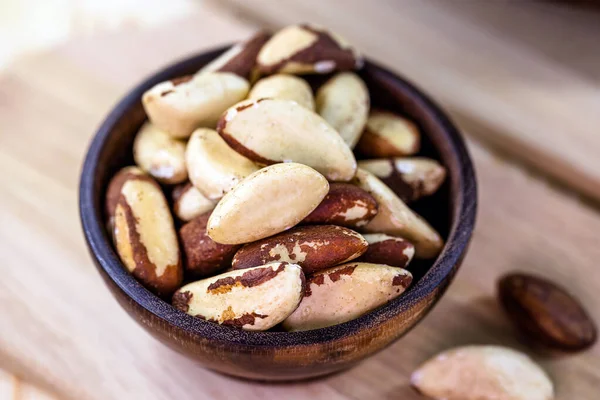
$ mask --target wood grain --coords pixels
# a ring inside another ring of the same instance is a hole
[[[495,157],[479,145],[471,143],[480,185],[480,208],[478,226],[470,252],[456,280],[435,310],[412,332],[388,349],[351,370],[324,379],[287,385],[250,383],[212,373],[164,347],[133,322],[112,299],[85,250],[77,214],[77,182],[81,161],[92,133],[113,103],[142,76],[168,63],[172,58],[250,34],[253,27],[218,14],[199,14],[161,29],[78,41],[54,52],[21,61],[0,77],[0,171],[0,259],[4,276],[0,282],[0,366],[70,399],[261,399],[270,398],[357,399],[370,398],[420,400],[407,384],[410,372],[424,359],[447,347],[470,343],[490,343],[508,345],[527,351],[493,298],[496,277],[504,272],[517,269],[539,273],[564,285],[570,292],[577,293],[596,321],[600,321],[600,310],[595,306],[600,285],[597,276],[599,213],[517,168]],[[587,352],[573,356],[546,358],[533,353],[555,380],[559,399],[594,399],[600,379],[600,345]],[[545,124],[565,125],[578,106],[568,102],[563,112],[547,114]],[[462,86],[450,75],[445,83],[437,79],[425,83],[431,90],[436,84]],[[577,90],[582,86],[563,81],[563,90]],[[365,40],[376,42],[369,29],[364,29]],[[479,97],[482,103],[492,96]]]
[[[600,122],[600,54],[598,47],[600,10],[575,9],[559,2],[543,1],[448,1],[444,0],[414,1],[382,0],[375,3],[359,0],[295,0],[274,2],[267,0],[249,2],[241,0],[226,0],[244,11],[247,17],[271,27],[306,21],[318,23],[336,30],[370,56],[411,79],[441,102],[451,114],[472,136],[557,180],[596,202],[600,201],[600,136],[596,133]]]
[[[4,371],[0,370],[0,400],[56,400],[55,397],[24,381],[18,377],[10,374]]]

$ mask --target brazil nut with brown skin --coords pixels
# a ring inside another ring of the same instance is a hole
[[[114,175],[109,184],[106,192],[105,207],[105,213],[107,217],[110,230],[112,231],[114,224],[114,220],[116,207],[121,197],[121,190],[124,183],[128,180],[133,179],[146,180],[150,182],[154,181],[140,167],[133,166],[123,168]]]
[[[413,244],[402,238],[379,233],[374,234],[363,234],[364,239],[369,243],[367,251],[360,257],[356,259],[356,261],[388,265],[402,268],[406,268],[414,256],[415,249]]]
[[[446,176],[446,170],[440,163],[435,160],[423,157],[397,157],[399,158],[364,160],[359,161],[359,167],[375,175],[391,189],[405,202],[413,202],[418,200],[423,197],[429,196],[433,194],[437,191],[444,181]]]
[[[112,178],[107,191],[107,203],[108,214],[112,221],[112,233],[117,251],[126,269],[147,288],[160,296],[170,295],[181,284],[183,276],[179,247],[172,217],[166,200],[159,185],[149,176],[136,167],[128,167],[123,169]]]
[[[260,99],[256,100],[247,100],[232,107],[225,112],[219,121],[217,131],[232,148],[255,162],[268,165],[280,162],[295,162],[310,166],[332,181],[349,181],[354,176],[356,169],[356,161],[352,152],[340,136],[322,117],[293,101],[274,99]]]
[[[200,278],[212,275],[230,266],[233,257],[239,247],[238,245],[227,245],[214,242],[207,234],[206,226],[211,213],[210,211],[197,217],[183,225],[179,230],[179,236],[184,254],[184,269],[188,277]]]
[[[305,274],[310,274],[357,258],[367,250],[368,244],[359,233],[344,227],[328,225],[297,227],[282,233],[245,245],[235,255],[232,262],[233,269],[241,269],[276,261],[293,263],[301,266]]]
[[[572,352],[584,350],[594,345],[597,339],[597,329],[591,316],[574,296],[558,285],[542,277],[524,273],[512,273],[502,277],[498,283],[498,297],[508,316],[517,328],[521,330],[532,343],[551,349]]]
[[[305,279],[302,270],[298,265],[277,262],[242,270],[235,270],[188,284],[179,289],[173,296],[172,303],[175,308],[201,319],[220,324],[252,331],[259,331],[266,330],[278,324],[295,310],[303,296],[305,289]]]
[[[345,183],[331,183],[329,192],[317,208],[302,221],[303,224],[328,224],[342,226],[354,229],[359,228],[367,224],[377,214],[378,206],[376,200],[367,192],[357,186]]]
[[[361,154],[366,157],[380,158],[389,157],[401,157],[416,154],[420,148],[420,133],[417,126],[411,121],[401,116],[391,112],[382,110],[372,110],[367,120],[366,126],[355,149]]]
[[[257,62],[260,72],[266,75],[277,73],[304,74],[323,74],[335,71],[345,71],[362,68],[363,62],[362,56],[339,35],[316,26],[304,24],[285,27],[273,35],[262,47],[257,57]]]
[[[355,262],[350,262],[325,270],[316,273],[307,279],[305,295],[297,309],[282,323],[285,330],[292,331],[305,331],[335,325],[355,319],[399,296],[406,290],[412,281],[412,275],[404,269],[385,265]]]
[[[173,137],[183,139],[189,137],[196,128],[203,127],[214,128],[221,114],[228,108],[245,98],[249,90],[249,84],[247,80],[229,72],[210,72],[192,77],[188,77],[180,80],[172,80],[159,83],[144,93],[142,97],[142,103],[150,121],[157,127],[168,133]]]
[[[376,200],[379,206],[378,213],[362,230],[367,233],[384,233],[389,235],[403,237],[415,245],[415,257],[425,259],[435,258],[442,249],[444,242],[438,232],[426,221],[407,206],[395,193],[373,174],[359,168],[353,183],[370,193]]]
[[[263,31],[259,31],[249,39],[235,45],[211,62],[198,71],[196,75],[203,74],[209,72],[228,72],[233,73],[251,82],[254,80],[258,72],[256,66],[256,58],[261,48],[271,36],[268,32]]]

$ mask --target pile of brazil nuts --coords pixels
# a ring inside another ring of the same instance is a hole
[[[135,166],[124,167],[111,179],[106,194],[106,212],[115,247],[126,269],[144,286],[162,298],[171,298],[175,308],[204,320],[247,330],[266,330],[275,327],[289,331],[310,330],[346,322],[374,310],[402,294],[411,285],[412,275],[406,268],[412,258],[435,259],[445,243],[437,232],[407,205],[435,192],[445,179],[446,169],[435,160],[415,156],[421,148],[419,127],[394,111],[371,108],[369,90],[356,72],[364,63],[358,52],[339,36],[313,25],[293,25],[272,35],[262,32],[230,49],[195,74],[156,84],[141,97],[148,120],[138,131],[133,147]],[[326,81],[313,92],[311,75],[326,75]]]

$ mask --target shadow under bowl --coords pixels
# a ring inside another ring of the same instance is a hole
[[[401,296],[368,314],[339,325],[305,332],[249,332],[204,321],[181,312],[147,290],[126,271],[114,250],[104,222],[104,196],[109,180],[122,167],[133,164],[132,147],[134,136],[146,118],[140,99],[143,93],[157,83],[183,75],[192,74],[228,48],[224,47],[194,56],[176,63],[151,76],[131,91],[114,107],[97,132],[89,148],[81,174],[79,198],[80,216],[87,245],[97,268],[113,295],[124,309],[145,329],[161,342],[212,369],[226,374],[249,379],[279,381],[304,379],[328,374],[348,368],[388,346],[415,326],[441,297],[457,271],[466,252],[475,222],[477,194],[473,166],[461,135],[440,109],[420,91],[401,77],[369,61],[359,73],[368,86],[373,106],[400,112],[416,122],[422,133],[422,148],[419,155],[437,159],[448,169],[448,178],[438,193],[417,203],[414,207],[445,237],[446,245],[436,260],[416,261],[409,267],[415,278],[411,287]]]

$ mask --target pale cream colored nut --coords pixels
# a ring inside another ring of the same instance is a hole
[[[554,398],[554,391],[552,383],[544,371],[526,355],[517,351],[505,347],[495,346],[472,345],[460,347],[445,351],[424,363],[419,369],[412,374],[411,381],[414,387],[423,394],[435,399],[458,400],[550,400]]]
[[[188,143],[186,151],[186,161],[190,181],[203,195],[212,200],[220,199],[243,179],[259,169],[255,163],[230,148],[215,130],[205,128],[199,128],[192,135]]]
[[[191,315],[208,321],[252,331],[266,330],[278,324],[296,309],[304,293],[305,283],[304,275],[300,267],[294,264],[278,263],[272,263],[244,270],[236,270],[185,285],[176,292],[173,296],[172,304],[178,309]]]
[[[380,110],[372,110],[370,114],[365,128],[356,147],[356,148],[362,155],[375,158],[394,157],[398,157],[412,155],[418,152],[420,148],[420,134],[416,125],[407,119],[391,112]]]
[[[217,131],[234,150],[254,161],[268,165],[279,162],[295,162],[307,165],[315,169],[332,181],[348,181],[355,175],[356,161],[352,152],[334,129],[317,114],[292,101],[272,99],[246,100],[230,108],[219,121]]]
[[[277,234],[294,226],[314,210],[328,192],[329,184],[323,176],[313,169],[305,165],[294,163],[284,163],[273,165],[262,169],[249,176],[241,182],[231,191],[225,195],[217,205],[208,222],[208,234],[215,242],[227,244],[238,244],[247,243]]]
[[[270,37],[268,32],[260,31],[246,41],[235,45],[199,70],[196,75],[203,74],[210,72],[231,72],[251,82],[255,80],[258,72],[256,66],[256,58],[260,50]]]
[[[183,274],[178,242],[173,221],[168,204],[159,185],[149,176],[136,167],[128,167],[123,169],[113,177],[109,185],[106,202],[109,215],[114,221],[112,234],[118,254],[127,270],[147,288],[160,296],[170,295],[182,282]]]
[[[196,188],[189,182],[175,187],[172,193],[174,214],[182,221],[189,221],[213,209],[216,205],[216,201],[211,200],[206,197]]]
[[[362,133],[368,118],[370,105],[370,100],[368,88],[359,76],[354,73],[348,72],[344,72],[336,75],[330,79],[316,91],[316,104],[317,112],[339,133],[350,148],[354,148]]]
[[[302,331],[316,329],[343,323],[359,317],[386,303],[402,294],[412,281],[412,275],[404,269],[378,264],[351,262],[316,273],[307,279],[305,295],[299,306],[283,323],[284,330],[293,331]]]
[[[232,73],[222,72],[212,72],[199,75],[195,77],[180,81],[168,81],[158,84],[146,92],[142,97],[143,106],[151,122],[159,128],[167,132],[175,138],[188,138],[196,128],[203,127],[213,128],[221,115],[226,109],[245,98],[249,90],[249,85],[248,81]]]
[[[331,183],[329,191],[327,195],[315,210],[302,221],[303,224],[329,224],[342,226],[350,228],[358,228],[367,224],[377,214],[378,206],[376,200],[367,192],[356,186],[346,183]]]
[[[232,261],[233,269],[241,269],[276,261],[293,263],[301,266],[305,274],[310,274],[357,258],[367,250],[368,244],[360,234],[347,228],[331,225],[297,227],[285,232],[245,245],[235,255]]]
[[[166,184],[174,184],[182,182],[187,179],[187,169],[185,163],[185,142],[175,139],[166,132],[159,129],[147,121],[141,128],[135,138],[133,146],[133,154],[136,164],[142,169],[159,181]]]
[[[439,234],[421,217],[414,212],[389,188],[381,181],[371,173],[359,168],[354,181],[356,185],[370,193],[376,200],[379,206],[378,213],[366,226],[362,228],[364,232],[375,233],[384,233],[405,238],[414,244],[417,258],[423,258],[427,259],[436,257],[440,252],[444,244]]]
[[[404,202],[413,202],[423,197],[431,195],[437,191],[444,181],[446,176],[446,169],[439,163],[435,160],[423,157],[406,157],[402,158],[366,160],[358,162],[359,167],[374,174],[398,195]]]
[[[217,272],[231,266],[231,261],[239,246],[222,244],[214,242],[207,234],[206,226],[211,213],[212,212],[208,211],[185,224],[179,229],[179,235],[183,251],[185,255],[184,260],[184,266],[186,273],[186,278],[194,277],[199,278],[213,275]],[[261,265],[266,263],[256,264]]]
[[[307,74],[314,73],[324,74],[336,71],[351,70],[361,68],[363,64],[363,59],[354,48],[338,35],[315,26],[305,24],[289,26],[279,31],[263,46],[258,55],[257,62],[259,70],[264,74],[269,75],[275,73]]]
[[[270,98],[295,101],[299,104],[313,112],[315,108],[315,103],[312,90],[306,81],[296,76],[283,74],[277,74],[259,80],[252,88],[248,96],[249,99],[253,99]]]
[[[379,264],[383,264],[402,268],[406,268],[414,256],[415,249],[413,244],[402,238],[379,233],[362,235],[369,244],[367,251],[363,255],[356,259],[356,261]]]

